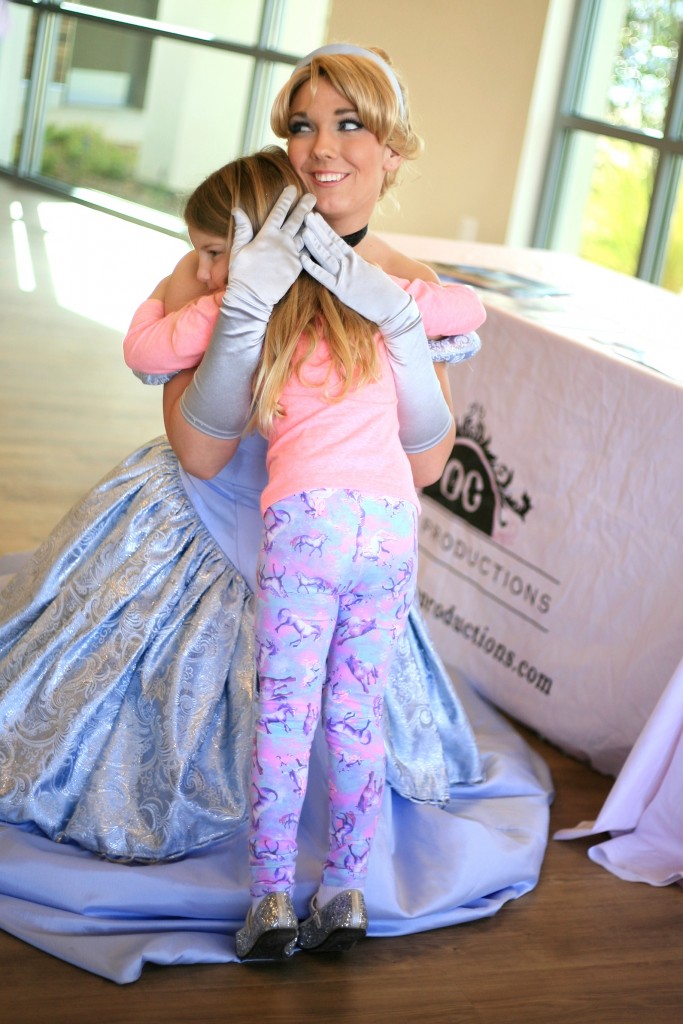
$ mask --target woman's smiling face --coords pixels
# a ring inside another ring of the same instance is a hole
[[[317,197],[316,208],[339,235],[350,234],[368,223],[378,200],[386,172],[398,168],[402,158],[387,146],[380,143],[375,135],[363,125],[353,104],[321,75],[313,94],[309,81],[302,84],[293,97],[289,121],[288,152],[290,160],[308,190]]]

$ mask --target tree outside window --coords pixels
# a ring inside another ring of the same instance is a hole
[[[681,167],[683,159],[683,79],[679,59],[683,29],[683,0],[582,0],[577,6],[577,16],[535,243],[572,252],[607,267],[658,282],[675,291],[683,291],[683,199]]]

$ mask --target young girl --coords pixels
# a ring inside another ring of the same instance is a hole
[[[0,926],[57,957],[121,983],[136,979],[144,962],[221,962],[235,958],[233,923],[246,911],[243,840],[248,796],[255,699],[253,592],[262,525],[259,504],[266,478],[266,441],[257,432],[244,436],[230,461],[198,466],[202,436],[181,417],[167,420],[167,436],[142,444],[87,491],[3,592],[0,614]],[[478,699],[461,675],[448,675],[414,601],[391,670],[385,701],[386,790],[381,812],[382,843],[375,841],[367,907],[376,935],[405,935],[489,916],[536,884],[547,837],[548,780],[542,766],[503,718]],[[304,180],[324,217],[333,218],[346,195],[345,217],[332,225],[341,236],[362,230],[375,214],[364,201],[382,182],[376,164],[357,165],[354,146],[374,142],[379,164],[385,141],[409,160],[405,128],[412,120],[407,97],[399,117],[396,95],[382,67],[353,46],[353,55],[312,56],[298,72],[281,122],[303,174],[308,164],[294,149],[306,141],[322,142],[323,122],[305,92],[316,67],[328,71],[345,97],[331,96],[330,111],[353,109],[359,117],[338,119],[338,150],[320,154],[319,169],[354,172],[331,186],[327,173]],[[295,905],[301,919],[317,884],[320,838],[326,834],[325,749],[320,734],[310,767],[313,804],[301,837]],[[371,228],[353,251],[400,279],[437,281],[430,269],[389,246]],[[190,251],[173,272],[162,302],[149,303],[163,313],[207,293],[196,277],[197,252]],[[173,411],[195,373],[188,368],[165,385],[164,404]],[[235,375],[230,359],[217,383],[225,410],[232,411]],[[435,335],[469,329],[432,316]],[[119,923],[133,914],[137,927],[122,938]],[[156,863],[152,888],[140,860]],[[420,885],[414,885],[417,855],[423,858]],[[470,724],[464,703],[473,711],[476,733]],[[426,327],[431,313],[421,304]]]
[[[230,251],[227,294],[239,290],[243,309],[259,301],[267,266],[246,273],[251,247],[262,246],[266,235],[291,253],[307,244],[318,262],[301,252],[306,268],[368,315],[361,316],[304,272],[272,310],[254,383],[251,423],[268,437],[268,482],[261,500],[264,530],[256,581],[256,636],[259,689],[251,794],[250,861],[252,908],[236,942],[241,958],[289,956],[298,932],[290,897],[294,885],[297,828],[306,787],[309,753],[317,722],[321,718],[328,751],[330,806],[328,853],[311,916],[298,931],[299,946],[309,949],[344,949],[365,933],[367,919],[362,892],[384,784],[384,746],[381,727],[386,671],[412,601],[415,586],[417,499],[409,461],[399,439],[395,385],[388,354],[373,325],[381,322],[387,349],[411,365],[417,388],[423,375],[431,420],[412,457],[422,467],[438,453],[429,474],[436,477],[453,442],[453,421],[433,372],[425,333],[414,299],[377,268],[365,263],[315,216],[307,215],[306,201],[287,209],[303,189],[284,152],[274,147],[215,171],[191,196],[184,213],[206,285],[217,287]],[[197,357],[208,340],[218,309],[214,295],[165,319],[156,299],[139,310],[126,343],[126,361],[138,371],[173,372]],[[418,293],[442,306],[445,289],[421,282]],[[233,240],[230,211],[239,206]]]

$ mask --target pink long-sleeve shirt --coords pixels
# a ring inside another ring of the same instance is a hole
[[[198,365],[207,347],[218,316],[222,293],[215,293],[203,297],[175,312],[165,315],[163,301],[149,298],[136,311],[123,343],[125,361],[130,368],[142,373],[159,374],[178,371]],[[447,285],[419,280],[409,281],[397,278],[392,278],[417,301],[427,336],[434,337],[468,333],[477,330],[485,320],[484,308],[476,293],[467,286],[456,284]]]
[[[358,389],[350,389],[339,403],[328,401],[340,381],[330,372],[329,351],[325,338],[321,336],[313,354],[300,369],[301,380],[293,373],[279,399],[285,414],[275,419],[269,438],[267,458],[268,481],[261,498],[262,512],[280,499],[318,487],[355,489],[364,493],[411,501],[420,509],[410,465],[400,442],[395,384],[384,342],[380,334],[376,335],[381,372],[379,378]],[[198,365],[207,346],[217,318],[221,296],[210,295],[165,317],[162,301],[149,299],[138,308],[124,343],[125,360],[132,370],[159,375]],[[481,304],[473,290],[459,285],[447,286],[419,280],[411,282],[395,279],[418,303],[426,333],[437,336],[475,331],[486,317]]]

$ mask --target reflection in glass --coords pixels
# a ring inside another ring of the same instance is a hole
[[[683,294],[683,180],[680,176],[682,161],[678,161],[679,181],[677,197],[671,222],[662,280],[661,282],[663,286],[676,292]]]
[[[636,274],[652,189],[656,153],[649,148],[606,137],[577,132],[573,135],[563,175],[564,199],[553,233],[552,247],[572,252],[601,265],[631,275]]]
[[[11,46],[0,47],[0,94],[4,113],[0,120],[0,166],[16,168],[20,175],[65,187],[89,202],[161,224],[160,218],[178,216],[185,195],[208,173],[240,153],[274,141],[269,126],[270,107],[275,94],[291,72],[292,67],[205,44],[212,39],[254,48],[264,45],[296,56],[320,44],[327,21],[329,0],[282,0],[266,5],[264,0],[206,0],[194,5],[182,0],[94,0],[65,7],[117,17],[116,23],[22,7],[12,7]],[[159,36],[152,30],[157,27],[195,34],[197,42]],[[23,124],[28,111],[31,124],[24,135]],[[146,208],[144,214],[129,207],[130,202]]]
[[[683,5],[677,0],[611,0],[600,5],[594,34],[591,41],[591,65],[577,104],[576,113],[624,127],[661,135],[677,59],[680,35],[683,27]]]
[[[231,53],[68,18],[60,18],[60,48],[49,89],[43,141],[37,168],[42,177],[71,185],[90,188],[172,214],[179,214],[183,198],[205,175],[238,154],[254,59]]]

